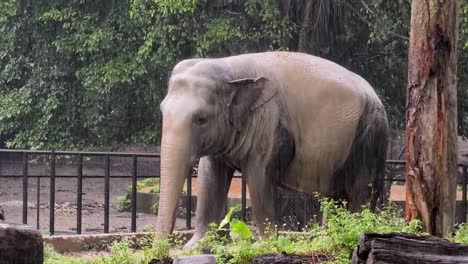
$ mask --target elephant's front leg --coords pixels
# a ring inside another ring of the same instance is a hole
[[[269,175],[274,172],[267,168],[266,162],[261,160],[261,158],[251,158],[243,170],[243,173],[246,178],[252,205],[252,209],[259,232],[262,236],[265,229],[270,222],[273,221],[274,206],[273,189],[274,185],[273,180],[273,175]]]
[[[195,222],[195,232],[193,237],[186,245],[187,248],[193,247],[203,236],[209,229],[209,224],[213,222],[219,222],[226,212],[227,206],[227,197],[234,170],[228,166],[226,164],[223,160],[208,156],[200,159],[198,170],[197,182],[198,182],[196,219]]]

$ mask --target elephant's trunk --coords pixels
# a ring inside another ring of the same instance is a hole
[[[171,136],[165,136],[163,131],[163,135],[161,147],[161,167],[160,190],[160,194],[158,216],[156,227],[156,232],[161,235],[167,235],[171,233],[174,227],[175,217],[176,211],[181,195],[184,182],[189,172],[191,165],[191,147],[188,137],[169,135]]]

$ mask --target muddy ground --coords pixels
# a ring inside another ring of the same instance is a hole
[[[104,199],[103,195],[104,185],[103,181],[99,179],[91,179],[83,181],[83,202],[82,233],[102,233],[104,225]],[[76,193],[73,187],[76,186],[76,180],[72,179],[58,179],[56,183],[57,190],[56,194],[55,215],[55,234],[72,234],[76,233]],[[6,220],[10,222],[22,223],[22,185],[21,180],[15,179],[6,179],[2,178],[0,186],[0,203],[4,208]],[[117,196],[124,194],[127,187],[130,183],[130,180],[122,179],[111,180],[110,209],[110,232],[130,232],[131,222],[131,212],[119,212],[117,205]],[[41,185],[39,214],[40,218],[40,230],[46,232],[49,230],[49,182],[45,180],[41,180]],[[37,183],[34,181],[29,184],[28,215],[28,224],[36,226],[37,209],[36,204],[36,197],[37,193],[36,189]],[[154,226],[157,215],[141,214],[137,214],[137,227],[138,231],[143,231],[147,225]],[[185,226],[185,219],[178,219],[176,224],[178,229],[183,229]]]
[[[104,226],[104,177],[104,162],[102,158],[85,159],[83,166],[83,180],[82,233],[102,233]],[[77,168],[77,162],[72,159],[58,160],[56,174],[55,234],[76,234]],[[22,167],[21,158],[10,155],[9,157],[0,157],[0,203],[3,207],[8,222],[22,223],[22,199],[23,191],[22,178],[18,178],[22,173]],[[131,160],[127,158],[111,158],[110,199],[110,232],[130,232],[131,226],[131,212],[119,212],[117,197],[125,195],[131,183],[131,179],[116,178],[116,176],[131,175]],[[49,229],[49,216],[50,182],[48,178],[41,178],[40,182],[39,209],[39,229],[47,233]],[[37,226],[37,178],[30,178],[28,182],[28,225]],[[36,156],[30,156],[28,167],[28,175],[50,175],[50,167],[44,157]],[[141,158],[138,163],[138,176],[150,176],[159,171],[157,159]],[[157,216],[149,214],[137,214],[137,231],[144,231],[147,226],[155,227]],[[185,228],[185,219],[177,219],[175,228],[180,230]],[[103,178],[85,178],[97,176]]]

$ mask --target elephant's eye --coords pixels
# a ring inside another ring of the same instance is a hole
[[[206,117],[202,116],[197,116],[195,120],[197,124],[201,126],[202,125],[206,124],[208,121],[208,119]]]

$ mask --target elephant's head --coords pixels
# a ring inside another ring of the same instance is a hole
[[[173,228],[176,209],[186,177],[197,158],[208,155],[221,155],[232,143],[232,138],[240,130],[252,111],[272,98],[277,90],[272,88],[267,78],[250,73],[234,74],[228,67],[217,60],[187,60],[178,64],[174,69],[170,79],[167,95],[161,104],[163,118],[161,152],[161,191],[156,231],[163,235],[171,233]]]

